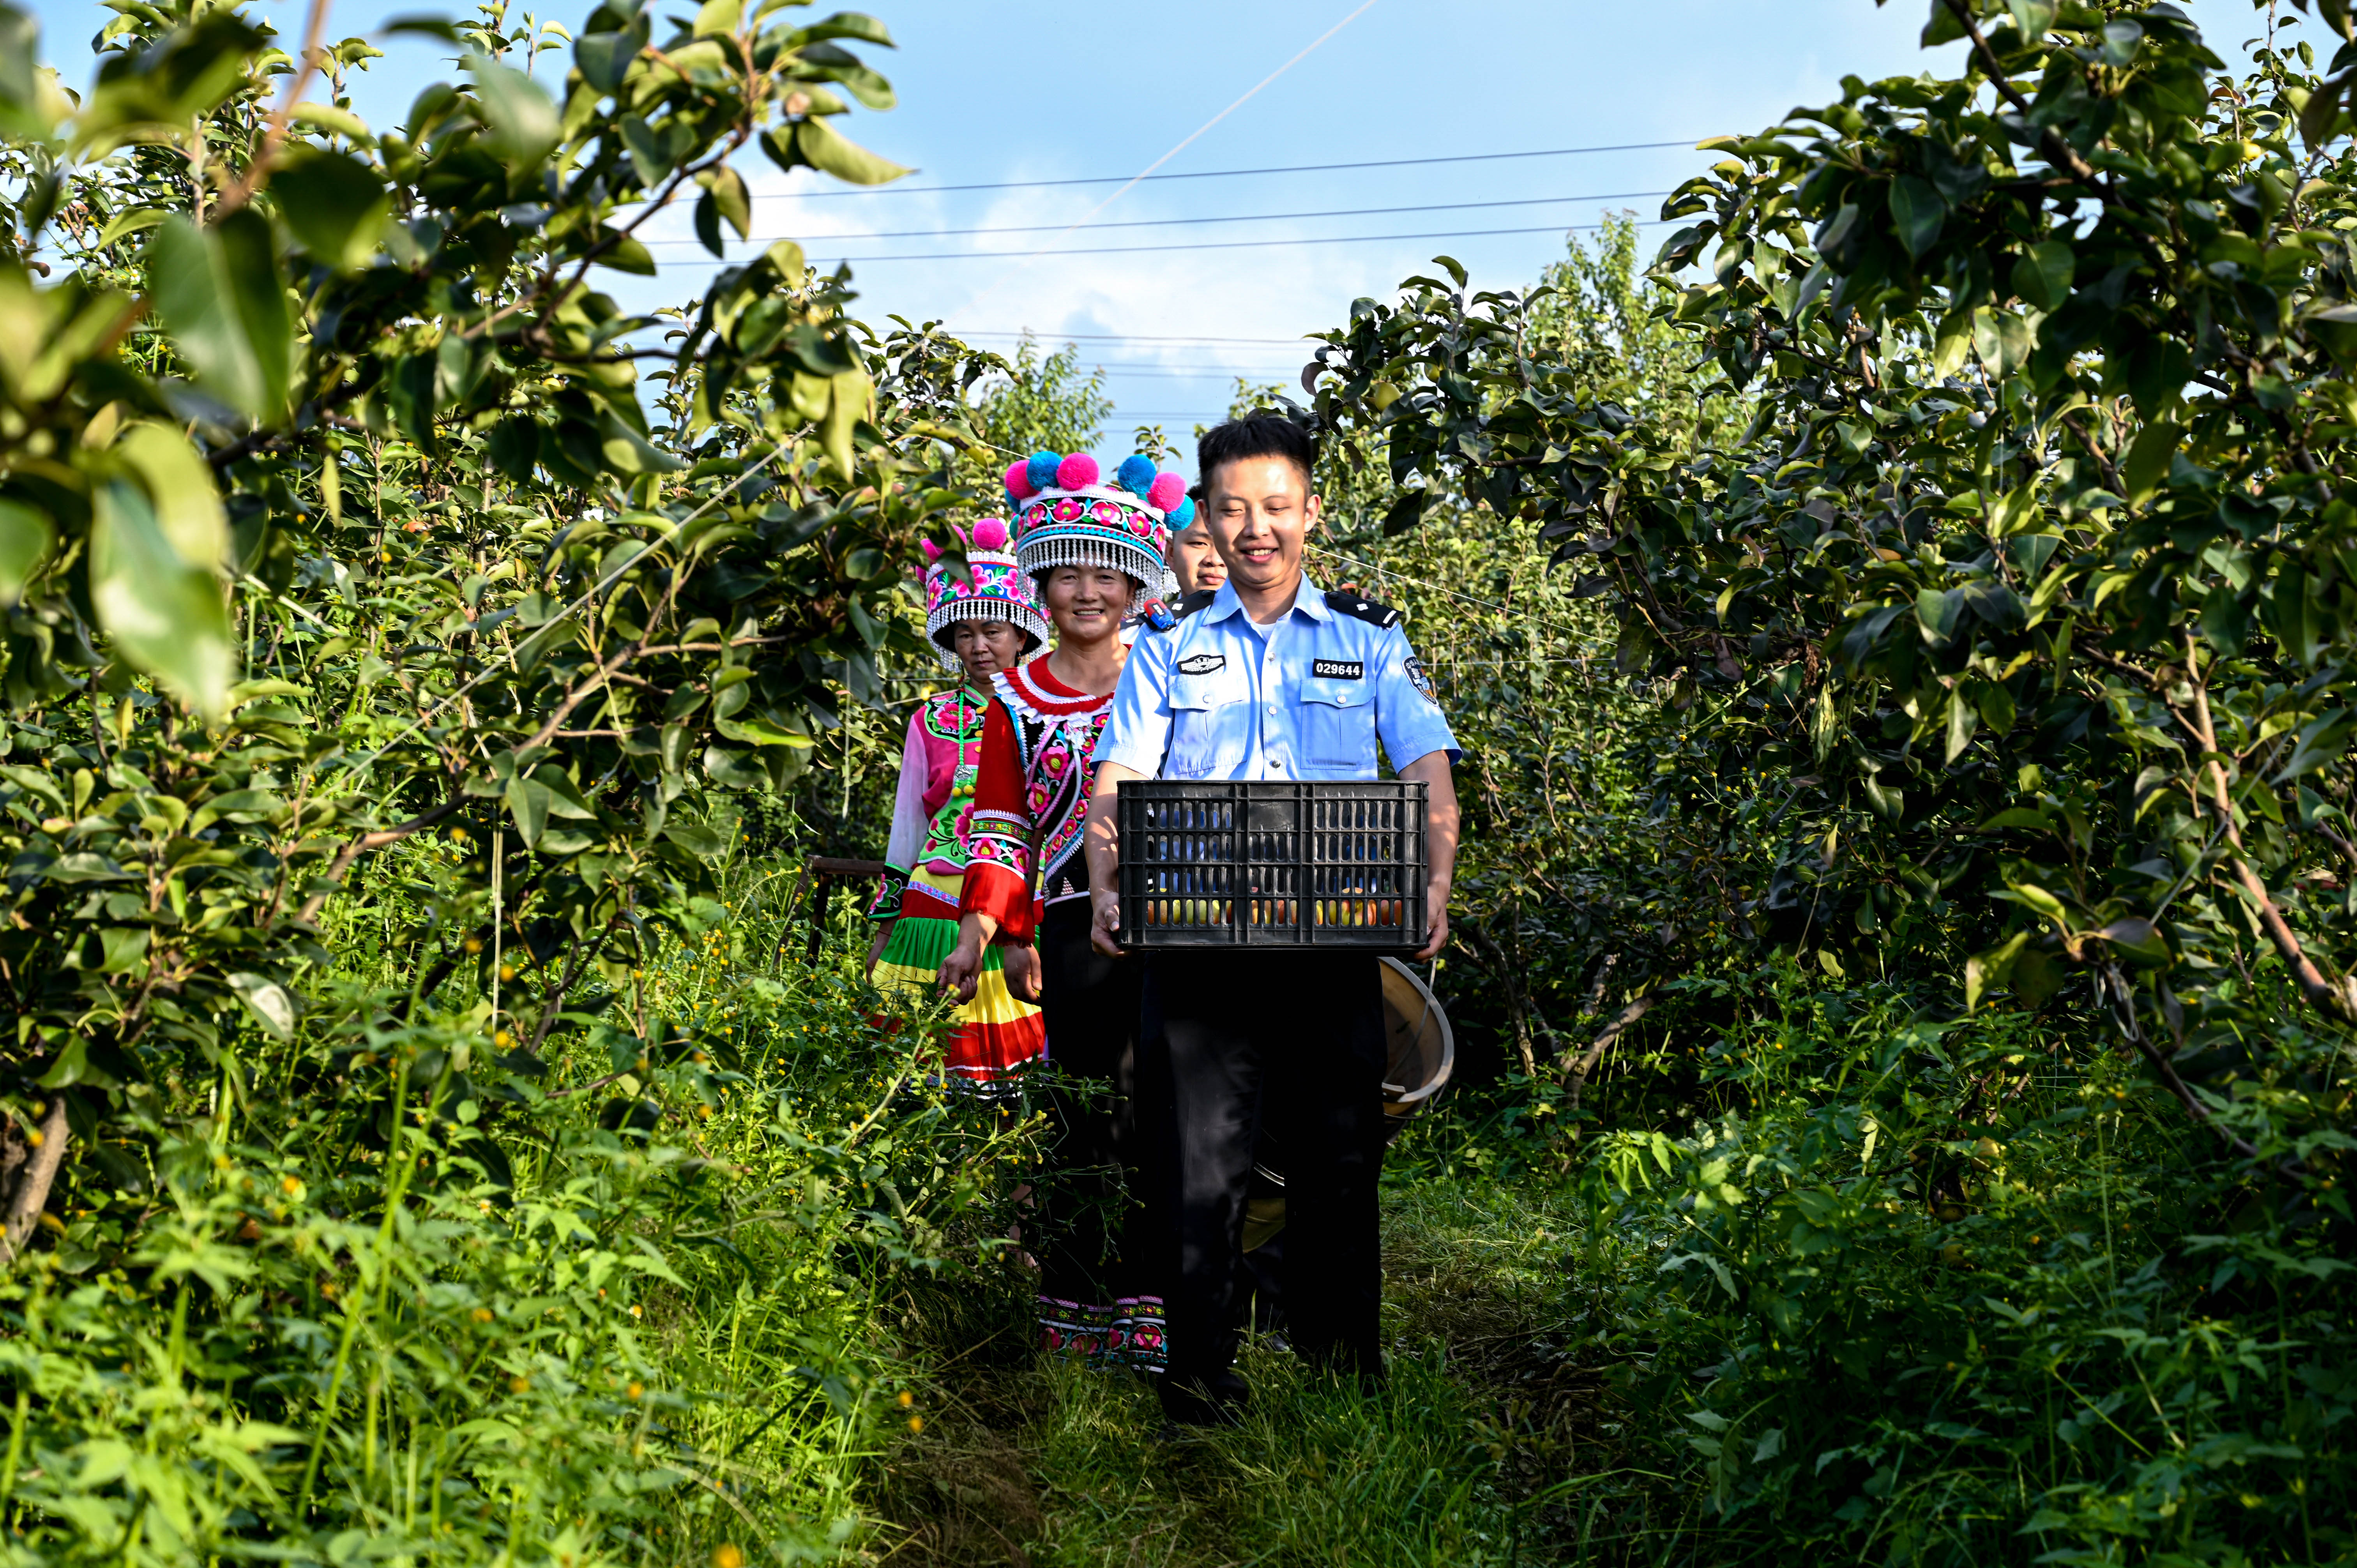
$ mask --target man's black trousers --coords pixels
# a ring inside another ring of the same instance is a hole
[[[1165,1274],[1171,1357],[1162,1392],[1167,1413],[1180,1421],[1211,1421],[1244,1393],[1232,1369],[1246,1284],[1240,1241],[1255,1142],[1264,1122],[1285,1157],[1286,1211],[1284,1298],[1293,1347],[1308,1360],[1370,1377],[1381,1375],[1378,1180],[1384,1137],[1381,1086],[1385,1057],[1378,960],[1357,955],[1156,953],[1145,961],[1140,1046],[1140,1085],[1175,1253]]]

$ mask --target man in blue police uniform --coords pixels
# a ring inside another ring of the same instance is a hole
[[[1169,1367],[1161,1387],[1166,1413],[1181,1423],[1230,1420],[1245,1391],[1232,1367],[1240,1330],[1241,1232],[1254,1144],[1264,1121],[1286,1155],[1288,1244],[1285,1292],[1295,1348],[1314,1361],[1355,1373],[1371,1387],[1382,1379],[1377,1188],[1383,1140],[1381,1085],[1385,1058],[1378,961],[1351,954],[1166,952],[1146,959],[1139,1070],[1141,1128],[1151,1129],[1178,1254],[1168,1268]],[[1378,744],[1400,777],[1427,783],[1427,959],[1443,947],[1458,826],[1450,768],[1459,752],[1394,610],[1351,593],[1323,593],[1304,574],[1304,544],[1318,521],[1311,439],[1288,419],[1266,413],[1219,425],[1198,446],[1205,516],[1229,577],[1214,595],[1190,595],[1178,625],[1133,649],[1096,752],[1098,770],[1087,837],[1096,946],[1118,952],[1116,792],[1120,781],[1143,778],[1354,780],[1377,778]]]

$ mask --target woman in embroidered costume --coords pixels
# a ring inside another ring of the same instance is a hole
[[[940,965],[957,945],[959,910],[970,853],[968,837],[985,714],[993,700],[992,680],[1041,648],[1049,629],[1026,576],[1008,550],[1007,524],[987,518],[965,532],[967,580],[962,583],[942,562],[939,549],[926,542],[927,632],[948,667],[963,672],[963,683],[920,703],[909,724],[884,878],[868,913],[881,927],[869,958],[877,986],[926,1001],[935,993]],[[1046,1036],[1040,1009],[1013,993],[997,947],[987,953],[974,996],[959,1007],[945,1048],[947,1078],[988,1096],[1003,1092],[1016,1069],[1044,1055]],[[1016,989],[1033,992],[1026,975],[1017,974]]]
[[[1006,485],[1018,516],[1016,557],[1038,584],[1058,635],[1055,651],[1028,666],[1000,673],[984,729],[958,948],[942,965],[942,980],[963,994],[986,971],[993,942],[1036,942],[1051,1063],[1060,1070],[1049,1101],[1056,1133],[1048,1173],[1038,1185],[1030,1249],[1039,1261],[1039,1316],[1045,1348],[1087,1354],[1092,1362],[1161,1369],[1163,1304],[1146,1271],[1163,1266],[1158,1206],[1146,1199],[1132,1106],[1138,995],[1135,965],[1104,958],[1090,947],[1088,877],[1079,846],[1093,777],[1092,749],[1107,718],[1127,649],[1120,635],[1125,615],[1163,583],[1168,530],[1192,520],[1184,481],[1141,455],[1125,460],[1105,486],[1092,456],[1041,453],[1007,469]],[[1144,603],[1146,624],[1166,629],[1173,622],[1158,602]]]

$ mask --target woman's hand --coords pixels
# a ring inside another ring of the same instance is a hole
[[[871,978],[882,952],[888,944],[893,922],[885,921],[880,923],[866,960],[866,973]]]
[[[944,991],[952,993],[961,1004],[970,1003],[975,995],[982,964],[982,942],[976,933],[962,931],[959,942],[940,968],[939,978]]]
[[[1001,948],[1004,973],[1010,993],[1022,1000],[1037,1003],[1043,992],[1043,976],[1036,947],[1028,944],[1010,944]]]

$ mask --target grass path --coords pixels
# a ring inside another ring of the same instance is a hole
[[[1385,1302],[1392,1386],[1370,1400],[1256,1341],[1244,1357],[1254,1402],[1243,1425],[1172,1444],[1158,1440],[1159,1406],[1144,1380],[1036,1359],[1028,1349],[1025,1286],[1010,1269],[1001,1289],[942,1288],[910,1299],[901,1327],[934,1369],[926,1428],[894,1453],[878,1506],[891,1528],[876,1541],[877,1554],[895,1564],[1105,1565],[1109,1568],[1204,1568],[1230,1564],[1502,1564],[1567,1561],[1581,1552],[1578,1515],[1562,1484],[1586,1470],[1610,1470],[1609,1401],[1598,1374],[1582,1369],[1564,1279],[1570,1215],[1552,1213],[1529,1188],[1417,1182],[1384,1191]]]

